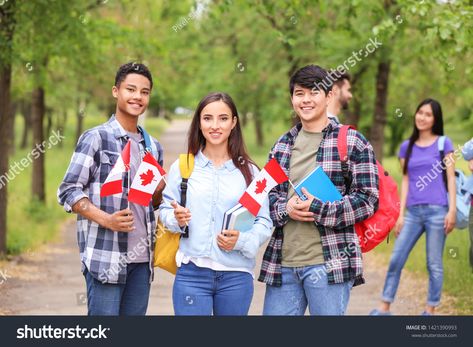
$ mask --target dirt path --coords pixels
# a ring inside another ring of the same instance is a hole
[[[80,270],[80,263],[78,249],[76,242],[75,221],[72,219],[63,225],[58,241],[44,246],[36,250],[14,258],[7,262],[0,262],[0,298],[0,314],[17,315],[83,315],[87,313],[86,304],[85,282]],[[348,315],[365,315],[376,306],[382,289],[388,261],[375,253],[368,253],[365,260],[365,270],[366,284],[353,288],[348,309]],[[396,301],[392,308],[394,314],[415,315],[422,312],[427,290],[427,278],[404,271],[402,277]],[[173,315],[171,295],[172,291],[173,276],[164,271],[158,269],[152,286],[148,314],[153,315]],[[165,151],[165,170],[177,158],[177,154],[185,150],[185,138],[189,123],[185,121],[174,121],[160,139]],[[265,285],[255,280],[255,292],[250,311],[251,315],[260,315],[262,311]],[[438,314],[455,314],[453,308],[453,299],[444,295]],[[261,261],[264,247],[257,258]],[[259,271],[259,263],[255,271]]]

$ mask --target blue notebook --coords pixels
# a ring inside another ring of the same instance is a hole
[[[306,200],[306,198],[301,191],[302,187],[306,188],[311,194],[319,199],[323,202],[333,202],[342,199],[342,196],[325,172],[323,170],[321,166],[317,166],[314,170],[307,175],[304,179],[295,186],[295,189],[297,193],[302,200]]]
[[[222,230],[226,229],[227,230],[237,230],[241,232],[244,232],[252,229],[256,218],[244,207],[240,204],[238,204],[232,208],[225,213],[222,226]]]

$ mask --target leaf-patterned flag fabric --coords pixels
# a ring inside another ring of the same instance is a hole
[[[129,171],[130,165],[130,140],[129,140],[122,151],[121,155],[118,158],[112,169],[108,175],[104,183],[101,188],[100,195],[102,197],[117,194],[122,192],[122,181],[124,172]]]
[[[277,161],[273,157],[254,179],[240,199],[239,202],[251,212],[255,217],[257,215],[265,198],[266,198],[270,190],[277,185],[289,180]]]
[[[128,198],[130,202],[136,203],[144,206],[148,206],[152,198],[152,196],[162,178],[166,173],[162,167],[157,162],[149,151],[144,157],[139,167],[131,185]]]

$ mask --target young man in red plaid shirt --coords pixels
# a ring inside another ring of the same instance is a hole
[[[287,181],[277,186],[269,193],[271,219],[276,227],[265,253],[259,280],[267,284],[263,314],[268,315],[303,315],[308,305],[311,315],[344,315],[352,286],[364,283],[362,275],[362,258],[357,236],[354,230],[354,224],[371,216],[378,207],[378,173],[373,149],[369,142],[357,131],[350,129],[347,138],[349,171],[352,179],[347,192],[337,148],[337,137],[341,126],[327,116],[327,106],[332,96],[330,79],[326,71],[319,66],[309,65],[298,70],[290,79],[290,92],[292,105],[301,122],[279,138],[271,150],[270,158],[274,157],[295,185],[317,166],[321,167],[344,197],[339,201],[325,203],[303,190],[308,199],[302,202]]]

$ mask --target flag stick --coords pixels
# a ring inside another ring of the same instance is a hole
[[[168,184],[164,176],[162,176],[162,178],[164,181],[167,186]],[[189,226],[187,222],[185,222],[186,226],[188,227]]]
[[[296,188],[295,187],[290,179],[288,179],[288,181],[292,187],[295,192],[296,192]]]
[[[127,173],[128,179],[128,197],[129,197],[130,189],[130,179],[131,173],[131,169],[130,167]],[[130,208],[130,203],[129,198],[127,200],[128,208],[129,210]]]
[[[300,195],[299,194],[296,190],[295,186],[294,185],[290,179],[288,179],[288,181],[292,187],[295,193],[300,199],[304,201],[305,199]]]

